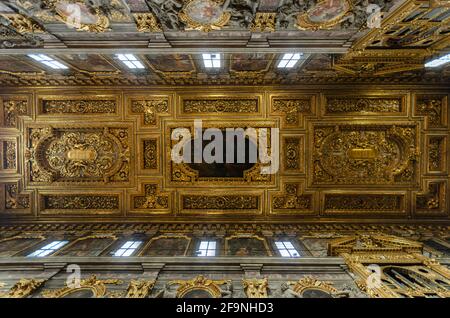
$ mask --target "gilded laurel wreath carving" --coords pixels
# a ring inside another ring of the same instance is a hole
[[[314,126],[313,180],[314,184],[411,184],[415,182],[418,156],[416,126],[412,125],[385,126],[353,125],[333,126]]]
[[[64,128],[60,129],[46,128],[29,128],[30,146],[27,150],[28,160],[31,168],[30,181],[35,182],[123,182],[129,181],[130,156],[128,127],[110,128]]]

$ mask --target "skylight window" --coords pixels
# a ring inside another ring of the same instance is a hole
[[[202,55],[203,59],[205,68],[220,68],[221,66],[221,61],[220,54],[216,53],[205,53],[203,54]]]
[[[196,254],[198,255],[196,256],[216,256],[216,242],[214,241],[201,241],[198,249]]]
[[[425,67],[438,67],[445,64],[450,62],[450,54],[448,54],[441,57],[434,59],[430,61],[425,64]]]
[[[29,54],[28,56],[33,59],[53,69],[68,69],[68,67],[67,66],[63,64],[44,54]]]
[[[133,69],[144,69],[145,67],[141,61],[132,54],[116,54],[116,57],[125,64],[128,68]]]
[[[28,257],[44,257],[49,255],[53,253],[68,243],[68,241],[53,241],[53,242],[43,247],[28,255]]]
[[[126,257],[132,255],[136,250],[142,243],[141,241],[127,241],[126,243],[122,245],[122,247],[117,250],[114,254],[114,256],[122,257]]]
[[[285,53],[282,58],[279,62],[278,64],[278,68],[293,68],[297,63],[300,59],[302,55],[301,53]]]
[[[275,244],[282,257],[289,257],[293,258],[300,257],[299,253],[298,252],[292,244],[291,242],[287,241],[276,241]]]

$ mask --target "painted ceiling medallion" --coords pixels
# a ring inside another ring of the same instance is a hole
[[[109,30],[110,23],[109,18],[101,13],[99,9],[95,9],[95,14],[84,4],[84,1],[69,2],[67,1],[59,1],[55,4],[56,18],[61,21],[67,25],[76,29],[79,31],[83,31],[100,33]]]
[[[341,22],[345,18],[352,8],[352,3],[348,0],[322,0],[315,6],[306,12],[297,16],[297,28],[304,30],[311,30],[328,29],[332,28]]]
[[[180,19],[188,26],[186,30],[198,30],[208,32],[212,30],[219,30],[228,23],[231,16],[230,12],[224,12],[222,6],[223,0],[188,0],[179,15]]]

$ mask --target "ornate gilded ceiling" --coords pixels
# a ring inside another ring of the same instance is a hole
[[[448,87],[428,89],[398,87],[358,90],[347,87],[328,86],[290,89],[198,87],[194,89],[180,88],[93,88],[87,89],[47,88],[10,88],[2,90],[0,96],[1,220],[37,220],[196,221],[247,221],[294,222],[368,220],[434,221],[447,222],[449,217],[449,152]],[[266,128],[279,128],[280,168],[276,174],[261,174],[261,162],[240,165],[208,163],[190,164],[172,161],[171,150],[175,143],[171,138],[175,128],[193,129],[193,119],[202,119],[204,128],[226,129],[243,127]]]

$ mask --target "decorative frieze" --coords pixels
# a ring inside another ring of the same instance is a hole
[[[326,114],[338,114],[357,113],[363,115],[367,115],[371,113],[387,113],[392,114],[404,112],[404,99],[401,97],[362,97],[340,96],[326,96],[325,110]]]

